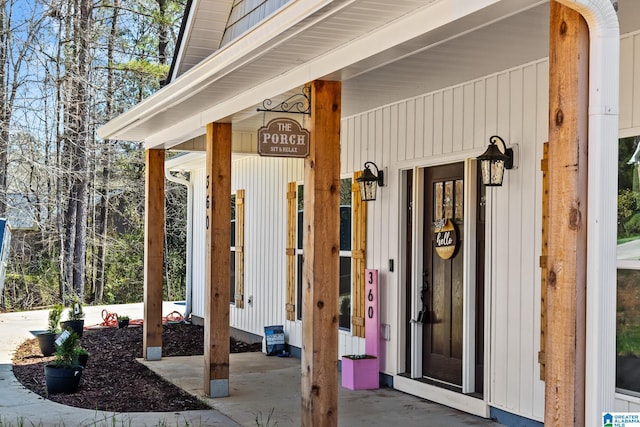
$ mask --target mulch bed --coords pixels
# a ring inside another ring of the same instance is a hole
[[[52,361],[54,357],[43,357],[40,351],[37,339],[29,339],[17,348],[13,360],[13,372],[16,377],[25,387],[43,397],[66,405],[95,410],[102,410],[118,412],[155,412],[195,410],[210,408],[204,402],[163,379],[145,366],[137,362],[136,358],[142,358],[142,327],[129,327],[123,329],[109,328],[84,331],[80,344],[90,352],[88,364],[82,375],[78,392],[71,394],[63,394],[47,395],[44,374],[44,365]],[[202,327],[181,323],[163,325],[163,357],[197,355],[204,354],[204,336]],[[230,345],[232,353],[252,351],[261,351],[261,343],[251,345],[232,339]]]

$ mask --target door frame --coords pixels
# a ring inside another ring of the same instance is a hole
[[[462,394],[423,382],[422,361],[422,324],[411,322],[410,330],[411,343],[404,342],[405,330],[399,331],[401,353],[398,358],[399,363],[398,372],[406,373],[395,377],[394,388],[483,417],[489,415],[490,387],[490,362],[489,353],[491,336],[490,331],[491,263],[489,259],[485,259],[484,332],[483,350],[484,354],[484,391],[481,399],[471,395],[475,389],[475,311],[476,239],[477,165],[475,157],[466,159],[450,159],[445,163],[436,163],[413,167],[413,175],[412,238],[413,242],[411,271],[403,271],[403,281],[410,280],[412,296],[406,294],[405,282],[399,288],[401,304],[404,308],[407,298],[411,298],[411,313],[405,313],[405,309],[399,310],[399,325],[405,325],[406,316],[416,320],[421,306],[418,295],[422,284],[422,272],[424,268],[424,250],[423,243],[425,198],[424,193],[424,181],[426,168],[439,165],[464,161],[464,211],[465,221],[463,238],[465,238],[463,279],[464,283],[463,322],[463,369]],[[486,256],[490,259],[491,237],[491,192],[487,192],[485,205],[487,222],[485,233]],[[401,179],[402,185],[400,200],[406,200],[406,170],[403,170]],[[399,236],[404,236],[407,224],[401,215]],[[411,351],[411,367],[404,364],[406,351]],[[403,247],[400,241],[399,249]]]

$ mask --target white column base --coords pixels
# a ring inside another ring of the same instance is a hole
[[[214,398],[219,397],[229,397],[229,379],[220,379],[218,380],[210,380],[210,397]]]
[[[145,360],[150,361],[156,361],[161,359],[162,351],[162,347],[148,347],[147,349],[147,353],[145,357]]]

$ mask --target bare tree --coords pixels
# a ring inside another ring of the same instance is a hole
[[[26,231],[14,240],[22,245],[11,267],[17,274],[42,279],[50,289],[23,300],[30,303],[51,301],[41,296],[52,289],[57,299],[76,293],[93,300],[106,302],[139,300],[141,294],[142,226],[144,191],[144,166],[142,144],[117,141],[95,141],[95,128],[157,90],[168,71],[167,58],[170,58],[183,8],[183,0],[130,0],[123,5],[120,0],[93,2],[86,0],[33,0],[32,13],[25,13],[24,0],[0,0],[0,216],[6,205],[6,192],[17,194],[39,209],[33,210],[37,230]],[[19,2],[22,10],[12,18],[11,7]],[[26,290],[13,287],[15,296]]]
[[[7,202],[7,184],[8,154],[10,142],[10,133],[12,117],[19,88],[28,82],[27,74],[23,70],[25,63],[30,60],[31,46],[34,40],[38,36],[43,18],[38,15],[35,7],[27,11],[25,6],[21,4],[21,14],[19,22],[13,20],[14,1],[0,0],[0,217],[6,216]]]

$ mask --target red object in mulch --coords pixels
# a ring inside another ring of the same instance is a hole
[[[102,323],[92,326],[84,327],[88,329],[91,328],[91,329],[105,327],[118,327],[118,314],[114,312],[112,313],[105,309],[103,309],[101,314],[103,321]],[[173,311],[162,318],[163,324],[172,323],[181,323],[184,321],[184,317],[177,311]],[[129,326],[143,326],[143,319],[130,319],[129,322]]]

